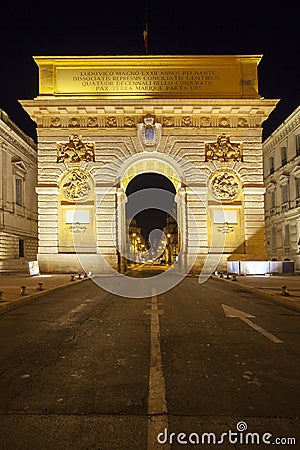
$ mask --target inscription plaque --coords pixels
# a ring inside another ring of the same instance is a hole
[[[262,56],[242,56],[214,55],[212,56],[155,56],[147,57],[143,56],[103,57],[36,57],[35,60],[39,67],[40,79],[40,94],[65,95],[82,95],[101,96],[109,98],[127,97],[132,96],[157,98],[161,97],[212,98],[259,98],[257,87],[257,66]]]

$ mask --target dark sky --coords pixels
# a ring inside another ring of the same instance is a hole
[[[299,1],[272,2],[240,1],[229,0],[221,2],[205,0],[180,2],[170,1],[148,1],[149,54],[264,54],[263,58],[259,66],[260,93],[263,97],[280,99],[280,103],[264,125],[264,139],[300,104],[300,71],[299,20],[300,12]],[[1,20],[1,86],[0,106],[28,135],[35,136],[35,126],[18,103],[18,99],[30,99],[36,97],[38,88],[37,68],[32,58],[33,55],[144,55],[143,34],[145,2],[133,0],[125,1],[89,1],[71,2],[31,1],[17,2],[13,0],[2,2],[0,14]]]
[[[166,209],[165,211],[157,209],[148,208],[136,214],[134,218],[137,222],[137,225],[141,227],[142,234],[147,240],[149,234],[153,228],[158,228],[163,229],[166,225],[166,219],[168,215],[166,211],[172,211],[175,218],[176,214],[176,208],[175,197],[176,191],[172,182],[163,175],[155,173],[143,173],[133,178],[128,185],[126,191],[127,198],[126,209],[128,212],[136,203],[135,197],[129,197],[138,191],[151,188],[162,189],[166,190],[173,194],[165,205]],[[140,196],[144,196],[142,192]]]

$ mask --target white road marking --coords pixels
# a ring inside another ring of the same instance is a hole
[[[70,311],[70,314],[74,314],[80,311],[85,307],[88,305],[85,303],[82,304],[78,305],[77,307]]]
[[[55,327],[59,327],[68,325],[72,323],[74,319],[72,316],[72,315],[77,313],[79,312],[87,306],[87,303],[84,303],[79,305],[68,313],[67,315],[63,316],[56,322]]]
[[[150,335],[150,342],[151,346],[150,355],[149,393],[148,402],[148,412],[149,416],[148,421],[148,450],[163,449],[170,449],[170,444],[162,445],[157,442],[157,435],[165,430],[168,426],[167,405],[166,401],[165,382],[162,366],[160,339],[160,332],[159,315],[163,313],[158,308],[158,303],[155,289],[152,289],[152,295],[151,310],[148,312],[151,318]]]
[[[226,305],[222,304],[225,316],[231,318],[238,318],[251,327],[263,335],[270,340],[275,343],[283,343],[283,341],[278,338],[250,320],[248,319],[253,318],[255,318],[255,316],[249,314]]]

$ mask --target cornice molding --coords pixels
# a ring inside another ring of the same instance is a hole
[[[7,125],[3,122],[0,121],[0,140],[2,136],[3,140],[4,139],[11,145],[15,148],[19,150],[23,155],[27,157],[32,161],[36,163],[37,159],[37,150],[34,144],[31,146],[25,141],[17,134]]]
[[[269,116],[279,100],[251,99],[192,99],[166,99],[122,100],[122,102],[114,100],[105,100],[81,98],[60,98],[38,97],[34,100],[24,100],[20,102],[24,108],[40,128],[74,128],[78,127],[97,128],[114,128],[123,127],[130,128],[135,127],[149,114],[155,117],[155,121],[165,127],[210,127],[229,128],[233,127],[242,128],[260,128],[263,122]]]
[[[287,138],[289,134],[293,133],[300,125],[300,106],[292,115],[288,118],[264,141],[263,146],[264,152],[266,153],[271,150],[283,140]],[[300,133],[300,128],[297,132]]]

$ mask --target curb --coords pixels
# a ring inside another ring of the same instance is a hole
[[[251,293],[256,294],[260,297],[273,303],[278,304],[283,307],[285,307],[296,312],[300,313],[300,304],[297,304],[290,300],[279,295],[263,291],[259,288],[251,286],[246,285],[241,282],[237,281],[233,281],[222,278],[216,277],[214,274],[211,278],[215,280],[218,280],[222,282],[229,283],[235,286],[238,286],[247,291]]]
[[[16,298],[12,300],[8,300],[3,302],[0,302],[0,312],[1,314],[1,310],[9,308],[11,306],[15,306],[15,304],[19,304],[22,303],[27,300],[31,299],[35,299],[43,296],[49,293],[51,293],[61,289],[64,289],[79,283],[89,280],[91,278],[85,278],[81,279],[75,280],[74,281],[57,286],[56,286],[52,288],[42,290],[44,291],[39,291],[35,293],[26,295],[27,296],[21,296]]]

